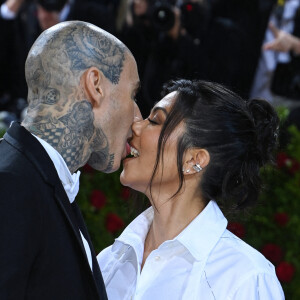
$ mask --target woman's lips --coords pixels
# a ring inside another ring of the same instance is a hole
[[[127,158],[135,158],[139,157],[139,152],[135,147],[131,145],[127,142],[124,150],[123,160],[125,160]]]

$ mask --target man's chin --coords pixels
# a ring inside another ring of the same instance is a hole
[[[100,171],[104,173],[110,173],[114,172],[118,170],[120,166],[120,156],[116,157],[115,153],[113,153],[106,155],[105,156],[100,153],[96,152],[92,153],[87,163],[94,169],[98,171]]]
[[[116,172],[120,167],[120,163],[117,167],[113,168],[112,168],[101,170],[100,171],[104,173],[108,173],[106,174]]]
[[[94,169],[103,173],[112,173],[117,171],[120,167],[120,163],[116,164],[115,162],[114,165],[111,166],[111,165],[104,167],[103,166],[103,165],[92,162],[89,162],[88,160],[88,164]]]

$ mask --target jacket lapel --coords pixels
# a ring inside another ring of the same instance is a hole
[[[78,221],[79,227],[89,244],[92,256],[93,273],[96,285],[97,285],[98,291],[101,297],[101,299],[107,299],[106,293],[105,292],[105,288],[103,278],[100,270],[99,265],[96,259],[96,255],[85,223],[80,210],[77,204],[78,203],[73,202],[72,207]]]

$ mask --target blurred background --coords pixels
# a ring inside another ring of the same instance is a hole
[[[235,216],[230,222],[228,228],[260,251],[275,265],[277,274],[286,293],[286,299],[300,299],[300,135],[299,131],[300,111],[300,0],[196,0],[192,1],[174,0],[1,0],[0,21],[0,129],[3,134],[13,120],[21,121],[26,113],[27,101],[27,89],[24,72],[24,65],[28,51],[39,34],[44,30],[60,22],[68,20],[80,20],[92,23],[115,35],[129,47],[137,61],[142,87],[137,97],[137,101],[144,117],[147,117],[151,108],[160,98],[161,87],[166,81],[177,78],[204,79],[220,83],[225,85],[245,98],[263,98],[272,103],[277,109],[281,119],[280,150],[276,157],[276,163],[262,171],[264,189],[257,208],[240,216]],[[92,171],[88,165],[82,169],[80,193],[77,199],[81,207],[97,252],[112,243],[124,228],[148,202],[138,204],[138,209],[129,198],[130,191],[119,184],[119,173],[107,175]]]

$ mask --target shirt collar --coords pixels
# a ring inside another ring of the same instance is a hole
[[[32,134],[41,144],[44,148],[45,150],[48,154],[54,165],[60,179],[68,197],[71,204],[75,199],[76,195],[78,194],[79,188],[79,181],[80,171],[75,172],[77,173],[71,174],[63,158],[57,150],[55,149],[48,143],[42,139],[33,134]]]
[[[222,235],[226,229],[227,225],[227,221],[223,214],[218,206],[215,201],[211,200],[200,214],[175,238],[188,249],[195,259],[199,261],[203,259],[208,256],[211,251],[217,243]]]
[[[151,224],[153,220],[154,212],[152,207],[150,207],[141,214],[130,223],[125,229],[120,236],[116,241],[113,246],[113,252],[114,250],[118,251],[120,248],[120,243],[129,245],[135,250],[138,262],[141,265],[143,256],[144,248],[144,243]]]
[[[227,221],[215,201],[211,200],[200,214],[176,237],[172,240],[182,244],[191,254],[197,261],[199,261],[206,258],[214,247],[224,232],[227,226]],[[136,218],[135,220],[130,223],[117,240],[118,241],[132,246],[138,254],[143,253],[145,239],[149,230],[151,224],[153,220],[154,212],[152,207],[150,207]]]

